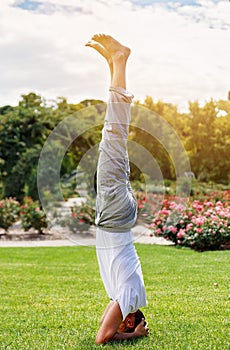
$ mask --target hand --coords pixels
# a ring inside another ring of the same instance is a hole
[[[149,332],[149,330],[148,325],[144,319],[142,319],[142,320],[135,329],[134,333],[135,333],[137,337],[139,337],[148,336]]]

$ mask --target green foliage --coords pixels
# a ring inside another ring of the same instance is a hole
[[[88,197],[86,202],[84,202],[80,205],[76,205],[72,207],[71,208],[71,214],[65,216],[60,219],[59,220],[59,224],[64,227],[68,227],[73,233],[76,233],[80,231],[88,231],[90,225],[93,225],[95,222],[95,200],[89,197]]]
[[[54,124],[48,119],[52,112],[51,108],[44,107],[41,97],[35,94],[31,93],[30,94],[22,96],[22,100],[20,101],[18,106],[11,109],[6,109],[3,115],[0,115],[0,157],[5,161],[0,163],[0,173],[2,174],[1,178],[3,185],[3,197],[15,196],[20,201],[25,194],[25,187],[26,185],[30,187],[30,183],[34,187],[36,169],[39,156],[42,146],[46,138]],[[38,194],[33,190],[33,195],[37,198]],[[31,180],[32,175],[34,179]]]
[[[191,170],[199,181],[207,182],[209,181],[229,183],[230,161],[229,155],[230,151],[230,144],[229,140],[230,130],[230,101],[208,101],[202,108],[197,101],[189,103],[189,113],[178,113],[176,106],[159,101],[155,102],[152,98],[148,96],[143,104],[137,103],[137,104],[145,107],[156,113],[170,123],[184,145],[189,157],[191,165]],[[173,169],[170,168],[170,161],[165,153],[155,140],[153,145],[158,163],[161,167],[164,178],[173,179],[174,177]],[[175,148],[172,142],[170,145],[170,134],[167,141],[171,149]],[[157,129],[161,127],[155,123],[154,127]],[[151,125],[148,125],[147,130],[151,130]],[[151,141],[149,139],[148,146]],[[158,161],[158,153],[160,160]]]
[[[47,137],[53,130],[55,126],[65,118],[77,112],[75,124],[64,130],[61,140],[57,140],[50,151],[50,155],[55,163],[56,150],[58,152],[60,148],[59,143],[74,140],[67,151],[62,163],[61,170],[61,176],[72,172],[76,167],[83,154],[95,144],[99,142],[100,137],[101,127],[96,126],[88,130],[87,133],[81,134],[80,129],[87,128],[87,124],[92,125],[89,121],[95,120],[95,125],[102,123],[104,110],[102,101],[98,100],[85,100],[78,104],[68,104],[66,99],[62,97],[57,99],[53,106],[47,106],[46,101],[40,96],[34,93],[23,95],[17,107],[6,106],[0,107],[0,179],[2,190],[2,197],[7,197],[12,196],[21,201],[25,195],[37,200],[38,196],[36,184],[37,180],[37,166],[41,150]],[[52,182],[52,167],[48,167],[44,176]],[[74,135],[76,130],[80,132],[76,140]],[[85,113],[79,113],[79,111],[87,106]]]
[[[185,248],[181,249],[151,245],[142,245],[136,244],[136,248],[141,262],[147,292],[148,306],[143,311],[149,324],[150,335],[146,338],[99,346],[95,345],[95,340],[100,318],[108,301],[100,276],[97,263],[95,247],[77,247],[0,248],[0,269],[1,291],[0,318],[1,348],[11,350],[19,349],[80,350],[112,349],[175,350],[225,350],[229,349],[229,282],[227,277],[229,273],[229,251],[207,252],[200,254]]]
[[[8,105],[0,107],[0,180],[1,198],[13,196],[21,202],[24,196],[31,196],[34,200],[38,199],[36,183],[38,159],[42,148],[47,138],[56,126],[67,117],[71,115],[76,115],[75,122],[68,126],[63,131],[61,140],[55,140],[50,151],[50,163],[55,165],[55,152],[59,153],[61,144],[71,142],[63,159],[60,171],[61,177],[72,173],[77,167],[83,156],[87,154],[88,162],[96,162],[95,156],[87,152],[100,142],[101,133],[106,105],[102,101],[87,99],[76,104],[68,104],[66,97],[60,97],[49,106],[45,99],[33,92],[22,96],[18,106],[13,107]],[[184,145],[189,156],[192,171],[199,181],[229,183],[230,163],[230,144],[229,140],[230,130],[230,101],[208,101],[202,108],[197,101],[189,103],[189,113],[180,113],[175,105],[169,104],[162,101],[154,101],[152,97],[147,96],[144,103],[136,102],[132,109],[132,125],[130,129],[130,140],[144,147],[149,152],[159,165],[164,179],[175,180],[176,175],[170,154],[166,151],[165,144],[173,156],[177,154],[177,147],[172,136],[162,123],[164,119],[169,123]],[[145,157],[135,149],[131,147],[130,151],[131,165],[131,180],[143,182],[143,176],[147,176],[152,180],[159,180],[159,173],[150,173]],[[56,192],[52,187],[52,167],[48,166],[44,171],[44,177],[49,181],[47,189]],[[85,181],[89,183],[91,174],[86,173]]]
[[[152,160],[156,161],[160,168],[164,178],[175,178],[172,161],[165,149],[165,144],[169,142],[171,138],[165,137],[168,132],[167,127],[163,125],[161,117],[154,113],[154,111],[146,109],[147,105],[134,105],[131,110],[132,116],[132,124],[130,127],[130,140],[134,142],[128,150],[131,161],[131,180],[138,180],[142,181],[142,174],[143,172],[151,178],[159,180],[159,174],[156,172],[153,173],[151,168]],[[142,148],[140,147],[135,147],[135,144],[139,146],[143,146],[148,152],[151,155],[152,159],[148,161],[143,157]]]
[[[6,198],[8,199],[1,200],[0,203],[0,228],[3,228],[7,234],[8,229],[11,226],[18,220],[18,216],[20,211],[20,203],[14,199],[12,198]]]
[[[24,203],[21,207],[20,216],[22,228],[26,231],[30,230],[32,228],[38,231],[39,234],[43,234],[44,228],[45,230],[48,226],[48,221],[46,215],[43,210],[40,209],[39,204],[39,203],[32,200],[31,198],[27,197],[28,198],[24,198]]]
[[[48,222],[45,213],[39,208],[39,203],[34,201],[29,197],[24,199],[24,204],[21,206],[19,202],[15,199],[11,198],[4,199],[0,201],[0,228],[3,228],[7,234],[8,229],[17,221],[21,219],[21,225],[24,230],[27,231],[32,228],[38,231],[40,234],[43,233],[43,230],[48,227]]]

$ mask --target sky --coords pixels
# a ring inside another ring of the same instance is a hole
[[[111,35],[132,49],[127,68],[127,89],[133,92],[136,99],[143,101],[147,95],[155,99],[178,105],[179,109],[185,109],[189,101],[198,100],[202,103],[211,99],[226,99],[230,85],[230,0],[181,0],[173,1],[161,0],[52,0],[1,0],[0,17],[0,106],[17,104],[22,94],[34,92],[49,100],[62,96],[67,98],[69,103],[77,103],[86,98],[92,98],[106,100],[108,95],[109,73],[104,60],[95,50],[84,46],[94,33],[105,33]]]

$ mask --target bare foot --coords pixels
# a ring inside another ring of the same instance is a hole
[[[109,52],[99,43],[93,40],[89,40],[85,45],[86,46],[94,48],[97,51],[106,59],[109,65],[111,77],[112,79],[113,71],[113,64],[112,59]]]
[[[111,57],[109,52],[98,42],[93,40],[89,40],[85,45],[86,46],[92,47],[93,48],[99,52],[109,63],[112,63]]]
[[[102,45],[104,49],[108,52],[112,60],[112,61],[122,58],[126,62],[130,54],[131,50],[127,47],[123,45],[116,40],[112,37],[108,35],[102,34],[95,34],[92,38],[92,40],[97,42]]]

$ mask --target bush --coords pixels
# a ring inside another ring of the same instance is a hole
[[[71,208],[71,215],[68,215],[61,219],[60,218],[59,224],[64,227],[67,226],[71,231],[75,233],[79,231],[88,230],[89,226],[94,224],[95,220],[95,202],[92,198],[88,197],[86,202],[78,206],[76,205],[72,207]]]
[[[222,201],[213,201],[214,195],[208,200],[201,201],[195,200],[186,208],[171,201],[166,199],[163,204],[163,208],[157,212],[152,219],[149,228],[152,229],[154,234],[158,236],[162,236],[180,246],[185,246],[199,251],[220,249],[222,245],[230,241],[230,207],[229,205],[230,193],[228,190],[222,198]]]
[[[18,216],[20,211],[20,203],[14,199],[12,198],[8,198],[0,201],[0,228],[2,228],[6,231],[4,232],[7,233],[9,228],[10,227],[18,220]]]
[[[24,230],[27,231],[32,228],[33,228],[39,232],[39,234],[43,234],[44,229],[48,227],[48,221],[46,215],[43,210],[41,210],[38,202],[34,201],[30,198],[25,198],[24,201],[24,205],[21,206],[20,219],[21,217],[21,224]]]

